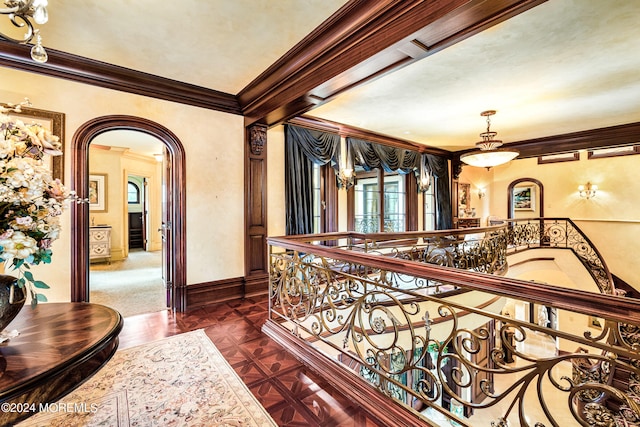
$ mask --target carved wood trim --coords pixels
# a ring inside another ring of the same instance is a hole
[[[245,158],[244,162],[245,176],[245,270],[245,294],[250,288],[250,293],[259,292],[261,286],[268,284],[268,254],[266,242],[267,232],[267,125],[256,124],[245,129]],[[258,283],[258,290],[254,285]]]
[[[419,200],[418,196],[417,181],[414,173],[410,173],[405,176],[405,183],[406,197],[405,201],[406,205],[405,207],[406,215],[406,231],[418,231],[418,200]]]
[[[7,67],[92,85],[184,104],[235,114],[242,114],[238,101],[234,95],[150,74],[47,48],[49,58],[46,64],[38,64],[30,58],[30,46],[22,45],[0,39],[0,66]]]
[[[539,194],[537,203],[539,204],[539,217],[544,219],[544,188],[542,182],[536,179],[532,178],[521,178],[511,182],[508,187],[508,218],[514,218],[513,193],[514,188],[520,183],[529,182],[536,184],[538,186]]]
[[[544,0],[504,0],[488,2],[480,0],[421,1],[417,0],[395,1],[379,1],[352,0],[333,15],[253,81],[238,94],[247,125],[258,121],[271,126],[307,111],[344,91],[398,69],[454,44],[468,37],[544,2]]]
[[[185,179],[186,173],[186,159],[184,149],[176,135],[163,126],[143,118],[120,115],[100,117],[90,120],[78,128],[71,141],[71,189],[75,191],[80,198],[86,198],[88,194],[89,160],[89,145],[96,136],[111,130],[130,130],[139,131],[155,137],[163,142],[169,154],[172,170],[167,192],[170,196],[168,202],[172,207],[168,207],[172,220],[173,265],[170,271],[174,273],[170,280],[173,284],[173,309],[180,312],[187,310],[186,287],[186,187]],[[71,302],[89,301],[88,233],[89,225],[89,208],[86,203],[78,204],[73,203],[71,209]]]

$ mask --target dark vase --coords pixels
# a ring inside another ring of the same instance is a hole
[[[25,289],[16,285],[17,280],[15,277],[8,275],[0,274],[0,332],[4,330],[7,325],[13,320],[24,306],[26,299]],[[10,295],[12,286],[13,288],[13,299],[10,304]]]

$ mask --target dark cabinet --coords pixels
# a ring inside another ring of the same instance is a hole
[[[144,229],[143,214],[139,213],[129,212],[129,249],[144,249]]]
[[[457,228],[464,228],[479,227],[480,225],[480,218],[476,217],[466,217],[464,218],[458,218],[457,221]]]

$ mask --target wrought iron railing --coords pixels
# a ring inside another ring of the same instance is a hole
[[[379,215],[365,215],[356,217],[354,226],[356,231],[362,233],[375,233],[380,231],[380,220]],[[404,215],[400,214],[396,214],[389,217],[385,217],[383,222],[384,228],[384,232],[399,232],[405,229]]]
[[[562,248],[572,250],[591,275],[601,292],[607,294],[614,294],[615,290],[612,277],[602,256],[586,235],[569,218],[534,218],[530,219],[506,219],[508,238],[509,251],[518,251],[535,248]]]
[[[270,239],[270,312],[264,331],[330,371],[326,378],[347,393],[371,411],[377,411],[375,396],[385,396],[404,406],[408,415],[431,425],[451,422],[469,426],[496,425],[548,426],[557,425],[608,425],[597,419],[640,416],[634,393],[635,381],[626,388],[609,380],[607,373],[623,369],[632,378],[640,378],[640,345],[624,331],[636,331],[640,323],[640,304],[634,300],[483,274],[503,271],[508,243],[526,243],[515,223],[493,227],[429,233],[374,234],[344,233]],[[508,298],[509,303],[550,307],[558,313],[558,329],[512,317],[502,312]],[[553,343],[552,349],[540,352],[537,346],[541,341]],[[387,408],[382,417],[396,412]],[[543,232],[540,241],[547,245]],[[539,230],[551,230],[543,225]]]

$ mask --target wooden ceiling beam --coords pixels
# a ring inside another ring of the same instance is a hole
[[[352,0],[332,16],[242,90],[237,96],[247,125],[258,122],[272,126],[304,113],[349,89],[391,72],[432,54],[546,1],[544,0],[445,0]]]

